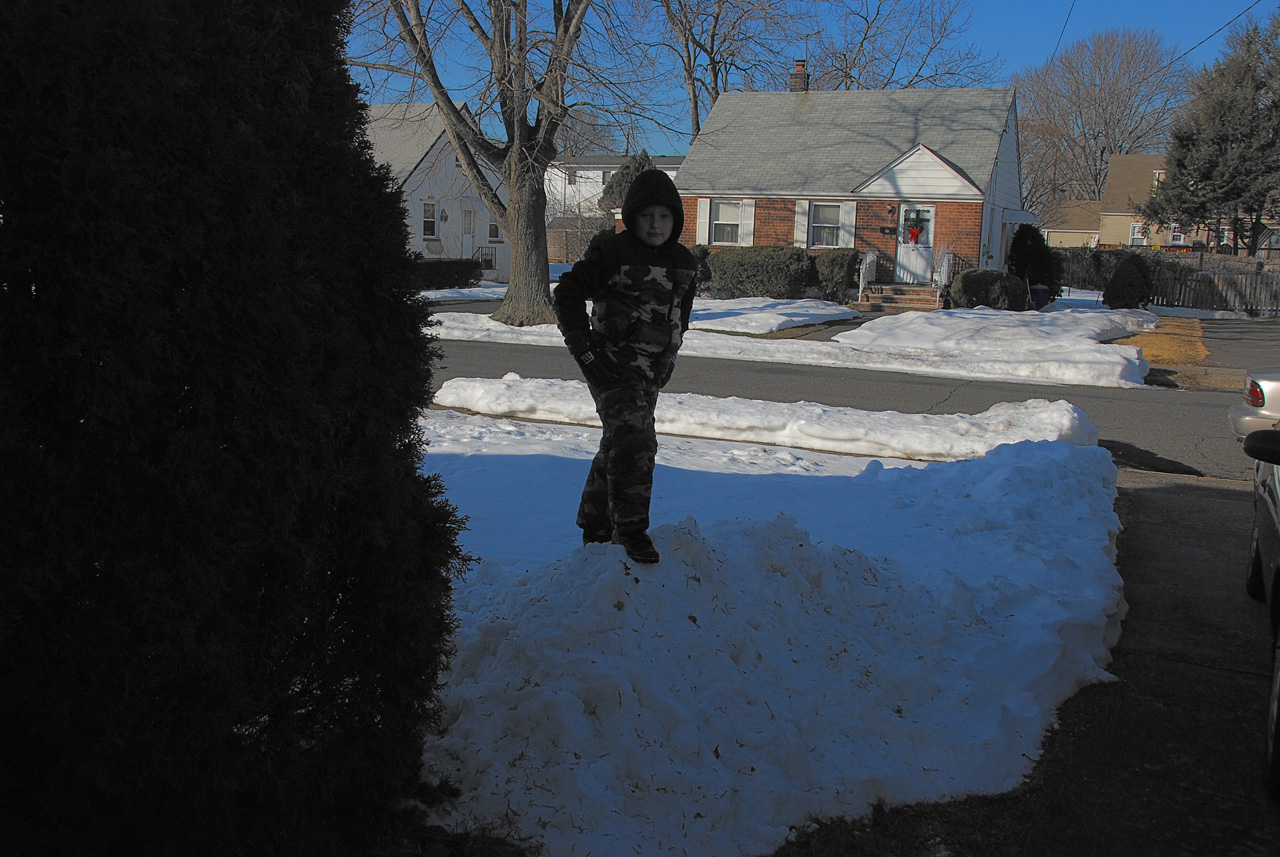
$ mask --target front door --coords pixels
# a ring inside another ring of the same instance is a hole
[[[896,281],[902,283],[931,284],[933,271],[933,246],[935,207],[930,205],[901,204],[896,267]]]

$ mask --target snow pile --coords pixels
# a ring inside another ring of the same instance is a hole
[[[1082,445],[1096,445],[1099,433],[1083,412],[1065,400],[997,404],[980,415],[906,415],[894,412],[873,412],[808,403],[780,404],[734,397],[720,398],[694,394],[666,393],[660,395],[656,418],[659,433],[765,443],[827,451],[876,456],[901,456],[925,460],[948,460],[981,456],[998,444],[1027,440],[1065,440]],[[491,415],[599,426],[594,404],[584,382],[530,379],[509,372],[502,380],[463,378],[447,380],[435,395],[436,405]]]
[[[616,545],[581,546],[572,516],[598,429],[530,424],[432,410],[421,421],[430,445],[423,469],[443,474],[449,498],[470,521],[463,548],[484,558],[456,589],[457,649],[443,697],[446,730],[425,745],[428,769],[452,777],[464,795],[444,822],[503,827],[545,843],[551,855],[685,854],[702,856],[769,853],[810,816],[862,815],[876,802],[898,803],[1009,789],[1028,772],[1057,705],[1085,683],[1108,679],[1105,669],[1125,608],[1114,559],[1116,471],[1107,452],[1096,447],[1045,441],[994,446],[983,458],[923,465],[687,438],[662,439],[655,485],[653,534],[664,559],[656,566],[634,566]]]
[[[997,311],[988,309],[911,312],[876,318],[829,340],[766,340],[699,329],[703,325],[744,333],[759,333],[836,318],[846,309],[823,301],[771,301],[767,299],[716,301],[695,301],[693,328],[686,334],[680,357],[702,357],[849,368],[989,380],[1098,386],[1141,387],[1149,366],[1137,347],[1105,344],[1107,340],[1154,328],[1159,318],[1141,310],[1069,309],[1050,313]],[[554,324],[517,328],[497,323],[484,314],[438,313],[431,332],[443,339],[480,341],[563,347],[563,341]]]
[[[722,300],[696,300],[691,315],[690,327],[694,329],[751,334],[763,334],[828,321],[845,320],[862,317],[857,311],[831,302],[816,300],[774,300],[766,298],[741,298]]]

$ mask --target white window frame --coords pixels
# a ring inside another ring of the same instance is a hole
[[[574,186],[577,184],[578,176],[577,170],[572,168],[567,168],[567,185]]]
[[[488,239],[490,243],[499,244],[503,242],[499,226],[496,222],[490,221],[488,225]]]
[[[808,243],[810,247],[819,248],[836,248],[841,246],[841,204],[837,202],[811,202],[810,207]],[[817,216],[819,209],[834,209],[835,223],[819,223]],[[818,233],[820,229],[828,232],[834,240],[818,242]]]
[[[439,236],[436,203],[432,200],[422,200],[422,237],[425,239],[437,239]]]
[[[1130,232],[1130,246],[1149,246],[1149,231],[1145,223],[1141,222],[1132,222]]]
[[[1170,243],[1176,245],[1181,245],[1185,243],[1185,235],[1181,228],[1180,224],[1175,223],[1170,225]]]
[[[474,235],[474,226],[475,212],[470,209],[463,209],[463,233],[466,235]]]
[[[724,246],[740,246],[742,237],[742,211],[743,201],[730,199],[712,199],[710,207],[709,234],[709,244]],[[733,220],[716,219],[723,216],[722,208],[734,207],[736,216]],[[732,240],[719,237],[717,233],[721,226],[726,230],[732,228]]]

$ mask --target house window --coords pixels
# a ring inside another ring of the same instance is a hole
[[[1153,188],[1165,179],[1166,173],[1164,170],[1153,170],[1153,182],[1152,184]]]
[[[435,238],[437,233],[436,208],[434,202],[423,202],[422,223],[422,234],[423,238]]]
[[[814,203],[811,207],[811,223],[810,246],[819,247],[839,247],[840,227],[840,216],[841,208],[839,204],[826,204]]]
[[[490,242],[501,243],[502,239],[498,224],[491,221],[488,225],[488,237]]]
[[[1148,230],[1145,223],[1137,222],[1131,224],[1131,231],[1130,242],[1131,246],[1146,246],[1148,243]]]
[[[1180,245],[1185,243],[1185,236],[1181,229],[1180,224],[1170,224],[1170,243],[1176,245]]]
[[[739,230],[741,219],[741,201],[713,200],[711,206],[711,244],[739,244]]]
[[[476,257],[481,261],[483,270],[496,270],[496,249],[492,247],[482,247],[477,249]]]
[[[474,212],[469,209],[464,209],[463,214],[463,233],[466,235],[474,235]]]
[[[602,183],[607,184],[613,175],[615,171],[609,170],[603,170],[602,173]]]
[[[567,169],[567,185],[573,186],[577,184],[578,175],[576,169]]]

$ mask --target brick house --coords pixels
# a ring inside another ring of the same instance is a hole
[[[876,283],[934,284],[947,257],[963,267],[1002,268],[1015,227],[1035,217],[1022,209],[1016,103],[1012,88],[808,92],[804,64],[798,61],[790,92],[725,93],[718,99],[677,173],[676,182],[684,199],[686,224],[681,242],[717,248],[760,245],[798,245],[817,253],[833,247],[849,247],[877,253]]]

